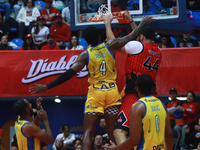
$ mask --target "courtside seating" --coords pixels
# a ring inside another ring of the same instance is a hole
[[[78,39],[79,41],[79,45],[82,45],[84,48],[85,50],[88,45],[87,41],[83,38],[79,37]]]
[[[13,49],[15,50],[19,50],[20,47],[23,46],[24,41],[22,39],[18,38],[15,38],[11,40],[13,43],[17,45],[17,48]]]
[[[43,10],[46,6],[45,2],[43,1],[38,0],[34,2],[36,7],[40,10],[39,11]]]

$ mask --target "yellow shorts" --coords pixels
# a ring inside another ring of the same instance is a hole
[[[118,88],[115,82],[109,82],[101,81],[95,84],[90,85],[88,91],[87,100],[85,104],[85,113],[92,112],[98,112],[104,114],[104,110],[109,107],[117,105],[121,105],[121,100],[120,102],[121,97],[119,93]]]

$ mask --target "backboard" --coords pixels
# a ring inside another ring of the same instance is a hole
[[[143,16],[151,16],[157,21],[151,25],[154,28],[158,30],[165,30],[176,31],[191,32],[192,30],[192,25],[191,23],[187,21],[186,10],[186,3],[185,1],[177,0],[172,4],[167,4],[165,3],[169,0],[72,0],[71,3],[70,11],[71,15],[71,30],[81,30],[86,28],[87,27],[92,25],[97,27],[98,28],[105,28],[105,27],[103,22],[89,22],[89,18],[95,16],[97,13],[99,7],[103,4],[109,5],[108,6],[108,8],[113,12],[123,10],[128,10],[131,15],[136,23],[137,25],[141,21]],[[116,19],[112,21],[112,27],[120,27],[125,25],[120,25]]]

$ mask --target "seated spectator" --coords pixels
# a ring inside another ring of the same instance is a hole
[[[200,1],[198,0],[186,0],[187,9],[190,10],[200,10],[200,6],[199,8],[200,4]]]
[[[6,35],[8,34],[4,35],[1,37],[0,44],[0,50],[12,50],[14,49],[10,46],[8,46],[8,35]]]
[[[60,50],[60,46],[59,48],[54,42],[54,37],[50,34],[48,34],[47,37],[47,44],[42,47],[41,50]]]
[[[82,143],[82,140],[80,138],[77,138],[73,141],[74,149],[78,146],[77,145]]]
[[[186,148],[191,149],[195,149],[197,147],[200,140],[200,118],[197,120],[199,121],[188,123],[185,129],[186,134],[185,139]],[[199,133],[199,137],[198,135]]]
[[[63,22],[69,25],[70,27],[70,0],[68,2],[67,8],[66,6],[62,11]]]
[[[79,41],[77,36],[76,35],[72,35],[74,36],[71,36],[69,46],[64,49],[67,50],[84,50],[83,46],[81,45],[79,45]]]
[[[177,90],[175,88],[171,88],[173,89],[170,89],[169,94],[170,99],[171,97],[171,101],[166,105],[168,113],[169,113],[170,117],[171,128],[173,129],[175,125],[175,121],[174,112],[177,108],[177,106],[181,106],[181,102],[176,98],[177,96]]]
[[[65,47],[69,46],[69,42],[71,37],[71,33],[70,26],[66,24],[65,25],[62,21],[62,17],[60,13],[57,13],[54,17],[55,23],[57,24],[52,25],[50,29],[50,34],[52,34],[54,36],[56,45],[60,47],[61,49],[65,49]]]
[[[98,134],[94,137],[94,148],[91,150],[103,150],[102,145],[104,144],[103,137],[102,135]]]
[[[103,130],[99,133],[103,136],[103,138],[104,142],[109,141],[109,139],[106,128],[106,122],[104,117],[100,118],[99,124],[101,129]]]
[[[181,126],[177,126],[177,125],[173,128],[181,133],[180,146],[184,148],[185,146],[185,127],[186,127],[188,123],[193,122],[198,120],[199,112],[199,103],[195,101],[195,96],[194,92],[190,91],[187,94],[187,99],[186,103],[182,104],[182,106],[179,106],[176,108],[182,111],[183,111],[183,120],[185,124],[186,125]]]
[[[46,8],[44,8],[44,9],[40,11],[41,15],[46,19],[46,23],[49,28],[52,24],[54,24],[53,17],[54,19],[55,14],[60,13],[59,10],[53,7],[52,6],[52,0],[45,0]]]
[[[45,26],[44,27],[45,21],[45,20],[42,16],[38,16],[37,18],[37,22],[36,27],[33,27],[31,31],[33,38],[33,40],[35,44],[38,48],[39,49],[47,43],[46,40],[47,42],[47,36],[49,33],[49,28]]]
[[[75,150],[83,150],[81,149],[82,147],[81,143],[80,143],[76,145]]]
[[[14,9],[15,18],[17,18],[17,16],[20,10],[24,5],[24,0],[10,0],[11,9]]]
[[[68,150],[63,147],[64,146],[63,139],[61,138],[56,138],[55,143],[56,150]]]
[[[6,20],[10,17],[11,9],[10,3],[8,3],[8,0],[1,0],[0,3],[0,9],[3,9],[5,12],[5,20]]]
[[[38,8],[35,7],[34,5],[35,5],[33,0],[25,0],[24,6],[25,4],[25,6],[21,8],[16,19],[16,20],[19,24],[18,34],[19,38],[23,39],[25,34],[30,33],[31,33],[31,30],[35,23],[35,20],[36,22],[38,16],[40,16],[40,12],[39,12]]]
[[[159,48],[170,48],[174,47],[174,45],[171,40],[169,35],[161,35],[161,42],[162,43],[158,44]]]
[[[22,45],[19,50],[38,50],[37,45],[36,47],[33,41],[32,35],[31,34],[27,34],[25,37],[25,41],[24,39],[23,47]]]
[[[61,128],[61,129],[63,133],[58,134],[56,138],[56,139],[61,138],[63,140],[64,146],[62,147],[67,148],[73,148],[73,142],[75,139],[75,135],[71,133],[70,132],[70,126],[66,124],[63,124]],[[52,148],[54,150],[56,150],[55,142],[57,141],[55,141]]]
[[[177,47],[198,47],[198,44],[197,40],[191,38],[191,34],[189,33],[185,33],[187,34],[183,34],[183,39],[182,39],[177,43]]]

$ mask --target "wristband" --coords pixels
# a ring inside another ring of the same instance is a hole
[[[133,20],[128,23],[130,23],[135,22]]]

